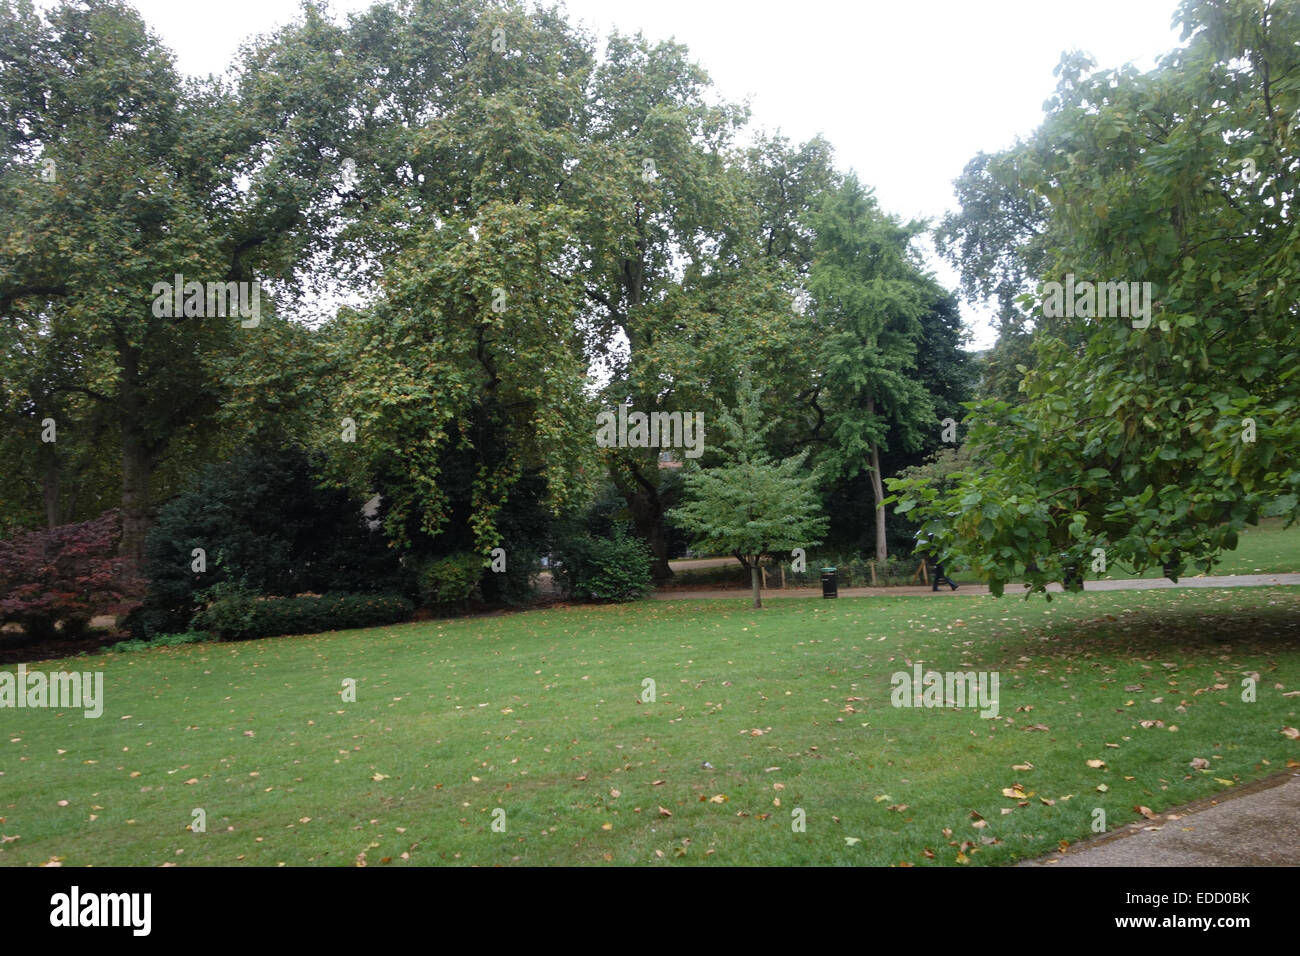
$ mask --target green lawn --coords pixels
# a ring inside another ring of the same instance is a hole
[[[483,864],[998,864],[1088,836],[1094,808],[1104,808],[1110,828],[1138,819],[1134,806],[1163,810],[1281,770],[1300,750],[1281,730],[1299,725],[1300,650],[1300,588],[1100,593],[1024,599],[902,597],[777,601],[755,613],[741,599],[561,609],[233,644],[196,645],[77,659],[64,666],[104,670],[107,702],[103,717],[90,721],[78,711],[0,710],[0,864],[31,865],[62,857],[63,865],[258,864]],[[889,675],[919,661],[938,670],[986,670],[1000,673],[999,716],[983,720],[974,709],[893,708]],[[1243,703],[1241,680],[1258,672],[1258,702]],[[187,832],[194,807],[206,811],[207,833]],[[339,698],[345,677],[357,680],[357,703]],[[640,703],[645,677],[657,682],[657,702]],[[792,832],[794,809],[806,812],[806,833]],[[494,809],[504,810],[505,833],[490,829]],[[1001,794],[1019,783],[1024,800]]]
[[[1300,524],[1285,530],[1281,518],[1262,519],[1257,526],[1244,529],[1239,536],[1237,550],[1223,553],[1210,574],[1215,575],[1290,573],[1300,572]],[[1120,562],[1113,562],[1108,567],[1107,573],[1101,574],[1086,570],[1085,581],[1129,579],[1164,578],[1162,567],[1148,567],[1139,572]],[[967,569],[959,569],[950,576],[960,584],[981,583],[980,579]],[[1185,573],[1189,577],[1205,573],[1190,565]],[[1014,583],[1008,591],[1020,590]]]
[[[1264,519],[1257,526],[1245,528],[1240,534],[1237,549],[1225,553],[1210,573],[1214,575],[1269,573],[1300,573],[1300,524],[1284,530],[1282,519]],[[1161,567],[1148,568],[1139,574],[1120,566],[1109,569],[1110,573],[1100,576],[1105,578],[1164,577]],[[1203,573],[1199,569],[1189,568],[1187,572],[1189,576]]]

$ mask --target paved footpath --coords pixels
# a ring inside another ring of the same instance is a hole
[[[1112,833],[1070,847],[1063,853],[1054,853],[1036,860],[1020,862],[1018,866],[1098,867],[1213,866],[1300,866],[1300,773],[1291,771],[1242,787],[1241,794],[1220,794],[1216,798],[1162,813],[1156,819],[1128,825]]]
[[[1176,583],[1164,578],[1086,581],[1085,591],[1288,586],[1300,585],[1300,573],[1183,577]],[[944,586],[936,593],[928,586],[873,587],[839,588],[839,597],[923,595],[940,594],[957,597],[990,594],[988,586],[980,584],[962,585],[955,592]],[[729,589],[667,589],[658,591],[652,596],[659,600],[725,599],[741,599],[750,597],[750,589],[737,587]],[[762,599],[799,598],[817,597],[822,594],[819,586],[810,588],[762,589]],[[1024,593],[1021,584],[1010,583],[1004,592],[1008,597]],[[1059,583],[1048,584],[1048,591],[1060,593],[1064,590]]]

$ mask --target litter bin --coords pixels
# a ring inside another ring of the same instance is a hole
[[[824,598],[837,598],[837,569],[833,567],[821,568],[821,580]]]
[[[1063,565],[1063,577],[1062,584],[1065,591],[1084,590],[1084,579],[1077,560],[1073,558],[1067,553],[1061,553],[1060,558]]]

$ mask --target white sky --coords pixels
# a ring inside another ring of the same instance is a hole
[[[936,217],[956,205],[950,184],[977,151],[997,152],[1039,125],[1042,104],[1056,86],[1052,71],[1064,49],[1090,52],[1103,69],[1131,62],[1145,70],[1180,41],[1170,26],[1178,0],[786,0],[566,0],[570,17],[603,38],[612,26],[626,32],[643,31],[650,40],[676,38],[709,71],[721,96],[731,100],[750,99],[754,126],[782,132],[796,142],[822,132],[835,148],[838,165],[875,187],[883,209],[904,217]],[[172,0],[134,0],[143,17],[176,54],[179,70],[200,75],[226,71],[242,39],[270,31],[296,18],[297,0],[229,0],[201,3]],[[963,305],[963,314],[973,333],[972,348],[993,342],[986,314]],[[945,285],[956,287],[954,271],[932,257],[932,266]],[[367,7],[371,0],[332,0],[338,14]]]

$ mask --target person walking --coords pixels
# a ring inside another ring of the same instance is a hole
[[[943,562],[939,555],[931,550],[927,555],[923,556],[922,560],[926,560],[930,562],[932,582],[932,591],[937,592],[941,582],[949,585],[952,590],[958,589],[958,585],[943,573]],[[933,533],[925,536],[926,541],[933,549]],[[919,531],[916,536],[917,540],[921,541],[921,534]]]

